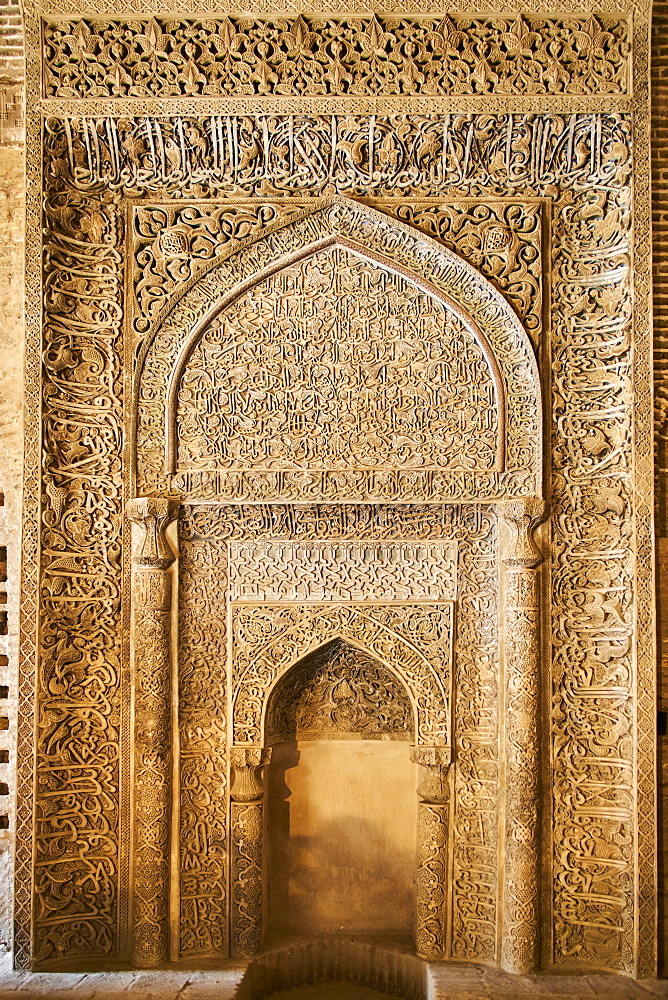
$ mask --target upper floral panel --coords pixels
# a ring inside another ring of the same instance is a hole
[[[227,17],[220,19],[158,18],[52,20],[43,24],[45,97],[86,98],[209,96],[288,96],[323,95],[360,97],[474,95],[556,95],[627,94],[629,86],[629,20],[617,14],[575,14],[555,16],[368,16]]]

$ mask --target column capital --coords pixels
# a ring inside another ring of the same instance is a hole
[[[168,569],[175,557],[167,541],[165,534],[166,528],[177,516],[180,502],[176,499],[157,497],[132,498],[125,507],[129,519],[143,528],[143,537],[133,559],[134,565],[139,568]]]
[[[506,567],[534,568],[539,565],[543,557],[534,540],[533,533],[537,526],[545,519],[547,512],[547,504],[543,499],[536,497],[528,497],[502,502],[496,505],[497,516],[510,528],[511,536],[503,555],[503,562]]]
[[[269,763],[271,756],[271,748],[251,747],[232,747],[230,753],[230,762],[234,772],[230,796],[234,802],[242,803],[255,801],[261,798],[263,794],[263,786],[262,769]]]
[[[411,761],[419,765],[425,769],[418,787],[418,794],[423,801],[436,804],[447,803],[449,791],[447,781],[452,755],[450,746],[412,746],[410,751]]]

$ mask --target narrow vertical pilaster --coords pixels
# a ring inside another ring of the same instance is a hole
[[[439,959],[443,957],[446,943],[446,890],[449,802],[449,779],[450,747],[415,746],[411,748],[411,760],[424,768],[418,788],[418,851],[416,885],[416,949],[418,956],[427,959]]]
[[[518,973],[530,973],[536,968],[539,960],[539,852],[540,750],[539,735],[540,569],[541,555],[532,538],[533,530],[543,517],[545,506],[542,500],[530,498],[501,505],[498,512],[510,530],[510,538],[501,558],[505,567],[504,592],[505,656],[505,747],[506,769],[504,889],[503,899],[502,965],[506,970]]]
[[[231,951],[234,957],[249,957],[258,953],[262,946],[262,916],[263,894],[262,878],[263,842],[263,804],[264,794],[263,769],[269,762],[272,750],[254,747],[236,747],[231,749],[231,763],[233,770],[233,781],[231,791]]]
[[[134,752],[134,815],[132,960],[136,966],[151,968],[169,957],[169,903],[171,792],[171,680],[172,584],[169,569],[175,557],[165,537],[165,530],[177,514],[178,502],[166,499],[147,498],[131,500],[128,506],[128,516],[143,529],[143,536],[133,559],[132,589],[135,705]]]

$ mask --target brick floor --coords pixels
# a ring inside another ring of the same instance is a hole
[[[14,1000],[18,997],[41,998],[45,1000],[206,1000],[233,1000],[237,986],[243,975],[243,967],[232,965],[220,970],[192,971],[171,969],[154,971],[118,971],[85,973],[25,973],[12,971],[7,960],[0,964],[0,1000]],[[478,966],[443,964],[431,966],[429,995],[425,1000],[543,1000],[588,1000],[593,997],[608,1000],[649,1000],[653,997],[668,997],[668,980],[635,982],[620,976],[595,975],[591,976],[513,976]],[[398,1000],[368,989],[341,983],[299,987],[273,994],[272,1000]]]

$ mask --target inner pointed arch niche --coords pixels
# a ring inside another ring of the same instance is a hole
[[[273,943],[307,934],[368,933],[409,937],[412,931],[415,900],[416,828],[417,815],[416,768],[410,761],[409,747],[415,736],[415,713],[406,689],[395,674],[364,651],[337,637],[297,662],[275,685],[266,708],[265,741],[273,750],[267,773],[266,811],[267,921],[268,941]]]
[[[503,415],[498,380],[475,334],[451,308],[401,274],[363,256],[348,246],[333,244],[291,264],[258,282],[215,316],[202,333],[186,363],[179,382],[176,413],[178,471],[217,469],[244,471],[316,470],[321,471],[493,470],[502,467]]]

